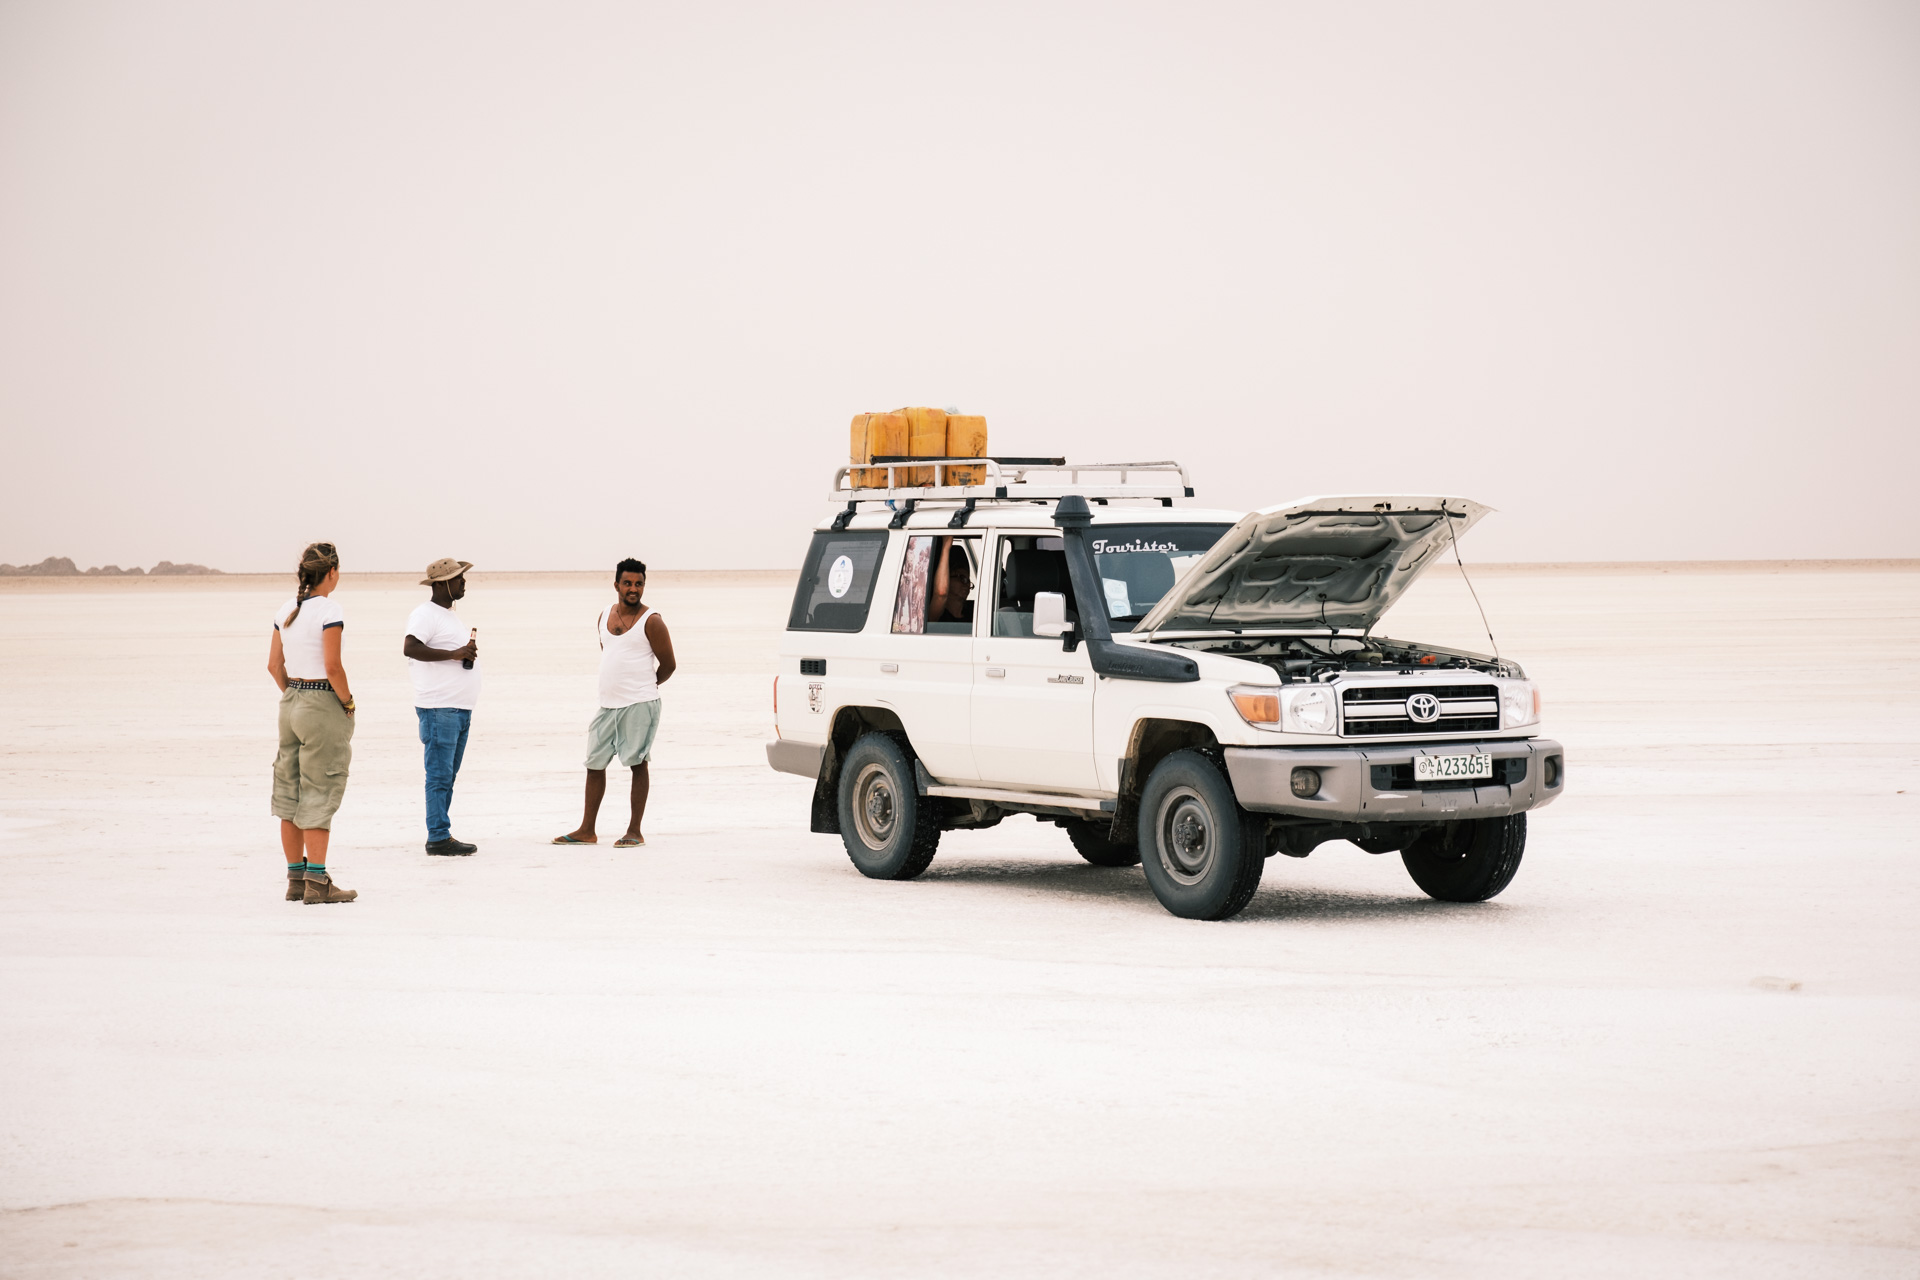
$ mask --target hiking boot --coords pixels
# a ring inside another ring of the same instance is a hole
[[[357,891],[341,889],[334,885],[329,874],[323,873],[316,874],[310,871],[305,876],[303,901],[307,904],[350,902],[357,898]]]
[[[288,870],[288,883],[285,901],[303,901],[305,889],[304,868],[297,868],[290,866]]]
[[[450,836],[443,840],[430,842],[425,845],[426,854],[437,856],[465,856],[473,854],[478,847],[474,844],[458,841]]]

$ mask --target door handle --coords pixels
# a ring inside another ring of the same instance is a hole
[[[1004,678],[1006,674],[1005,668],[995,667],[987,667],[985,673],[988,678]]]
[[[899,664],[894,662],[884,662],[880,664],[880,671],[884,674],[896,674],[899,670]]]

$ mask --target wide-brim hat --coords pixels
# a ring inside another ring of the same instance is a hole
[[[431,563],[426,569],[427,577],[422,580],[421,585],[428,585],[457,578],[473,567],[472,563],[443,557]]]

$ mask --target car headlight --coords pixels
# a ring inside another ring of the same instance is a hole
[[[1334,733],[1336,727],[1336,705],[1333,691],[1324,687],[1286,688],[1270,686],[1236,685],[1228,688],[1227,693],[1242,718],[1256,728],[1318,734]]]
[[[1511,728],[1533,724],[1539,722],[1541,701],[1538,688],[1529,681],[1510,681],[1502,684],[1501,707],[1501,728]]]
[[[1282,690],[1282,727],[1294,732],[1321,734],[1334,732],[1336,727],[1336,706],[1333,691],[1323,686]]]

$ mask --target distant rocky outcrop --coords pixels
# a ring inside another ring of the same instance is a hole
[[[0,576],[78,576],[81,572],[71,559],[63,557],[49,557],[38,564],[19,566],[0,564]]]
[[[80,570],[69,557],[49,557],[38,564],[17,566],[9,564],[0,564],[0,577],[25,576],[63,577],[72,576],[167,576],[219,574],[223,571],[196,564],[176,564],[170,561],[161,561],[150,571],[137,566],[122,570],[117,564]]]

